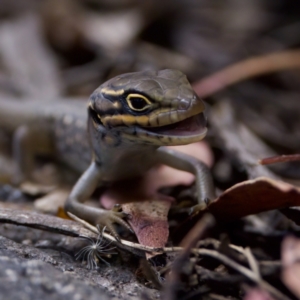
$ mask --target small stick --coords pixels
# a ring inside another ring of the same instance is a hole
[[[246,247],[244,250],[244,255],[245,255],[252,270],[256,275],[258,279],[261,279],[260,268],[259,270],[259,265],[249,247]]]
[[[251,270],[239,264],[233,260],[218,252],[214,250],[204,249],[196,249],[199,254],[212,257],[220,261],[224,264],[230,267],[246,277],[252,281],[258,284],[259,286],[267,291],[278,299],[285,300],[291,300],[290,298],[286,296],[274,287],[264,280],[259,277]]]
[[[292,300],[283,294],[273,286],[259,277],[257,273],[239,264],[233,260],[226,256],[220,253],[215,250],[204,249],[190,248],[190,251],[196,255],[200,255],[212,257],[216,259],[235,270],[257,284],[264,289],[274,296],[279,299],[286,300]],[[179,247],[170,247],[156,248],[145,246],[135,243],[130,242],[122,239],[120,244],[112,235],[103,232],[103,237],[117,243],[117,245],[123,244],[123,245],[148,252],[156,252],[166,253],[184,251],[183,255],[185,255],[185,252],[188,247],[192,247],[195,243],[197,238],[203,234],[207,228],[207,226],[211,226],[213,222],[210,215],[207,215],[207,217],[201,219],[190,232],[190,236],[186,238],[187,244],[187,248]],[[82,224],[93,232],[99,234],[98,229],[85,221],[68,212],[67,213],[70,217],[75,220]],[[201,229],[198,235],[198,237],[195,231],[197,227]]]
[[[153,252],[157,252],[162,253],[164,252],[163,248],[156,248],[152,247],[144,246],[140,244],[131,242],[123,239],[120,239],[120,244],[139,250],[152,253]],[[97,234],[99,234],[99,230],[94,226],[83,220],[79,218],[73,214],[69,212],[66,213],[74,220],[80,223],[88,229]],[[119,242],[113,236],[107,233],[104,232],[100,234],[102,234],[104,238],[116,243]]]
[[[181,243],[183,247],[181,253],[177,257],[173,263],[169,274],[168,279],[164,287],[163,295],[163,299],[170,300],[176,299],[176,294],[181,284],[180,281],[180,276],[182,272],[182,269],[188,260],[190,253],[192,249],[207,230],[207,229],[211,227],[215,224],[215,220],[211,214],[205,214],[188,233]]]
[[[277,163],[287,162],[296,161],[300,161],[300,154],[294,154],[290,155],[283,155],[275,156],[267,158],[262,159],[258,161],[259,164],[264,165],[272,164]]]
[[[193,88],[200,98],[204,98],[213,94],[229,86],[244,80],[261,75],[289,69],[295,69],[300,68],[300,50],[288,50],[281,52],[268,54],[250,58],[247,59],[229,66],[211,75],[204,78],[193,84]]]

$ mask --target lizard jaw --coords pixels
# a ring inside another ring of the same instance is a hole
[[[203,113],[199,113],[180,121],[171,124],[160,126],[150,126],[145,127],[137,125],[125,126],[117,126],[108,128],[101,123],[101,119],[99,118],[94,110],[90,109],[89,114],[93,122],[94,126],[98,131],[105,132],[109,131],[113,134],[116,134],[123,137],[124,141],[133,142],[137,144],[146,144],[158,146],[162,146],[167,145],[167,146],[184,145],[196,142],[202,140],[206,135],[207,131],[205,118]]]
[[[206,121],[203,113],[201,113],[175,123],[163,126],[151,127],[145,127],[135,126],[131,128],[129,127],[123,128],[122,135],[129,140],[136,140],[136,142],[141,143],[157,145],[161,146],[164,145],[183,145],[196,142],[202,140],[206,136],[207,130],[206,126]]]
[[[140,127],[148,131],[150,131],[159,134],[163,134],[169,136],[185,136],[190,135],[194,133],[197,134],[201,134],[206,127],[206,122],[203,112],[198,114],[190,117],[178,122],[163,126],[151,127]]]

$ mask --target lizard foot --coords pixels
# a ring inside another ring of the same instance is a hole
[[[116,204],[111,210],[107,210],[103,212],[96,222],[100,234],[102,230],[102,228],[107,227],[107,228],[116,239],[116,240],[120,242],[120,238],[114,227],[113,223],[116,223],[126,228],[130,231],[133,232],[131,228],[128,223],[123,219],[129,216],[127,215],[129,214],[124,213],[121,209],[120,205]]]
[[[206,198],[198,204],[191,207],[190,210],[190,215],[192,215],[196,214],[201,211],[205,210],[208,206],[210,204],[211,200],[207,198]]]

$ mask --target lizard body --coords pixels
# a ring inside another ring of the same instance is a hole
[[[32,159],[35,154],[44,154],[51,155],[77,172],[82,173],[88,166],[91,160],[91,152],[88,140],[87,125],[86,101],[82,100],[65,100],[63,101],[55,100],[44,102],[37,100],[16,101],[15,99],[8,99],[0,98],[0,127],[8,133],[14,134],[13,145],[14,156],[21,168],[20,172],[26,177],[30,177],[32,169]]]
[[[152,167],[157,164],[163,164],[195,174],[199,203],[203,203],[207,199],[215,198],[211,178],[206,166],[194,158],[167,148],[163,146],[187,144],[201,140],[206,135],[205,119],[203,114],[204,105],[192,89],[184,74],[175,70],[163,70],[156,72],[150,71],[131,73],[120,75],[106,82],[96,89],[89,99],[87,116],[84,104],[77,102],[52,103],[50,104],[29,102],[24,110],[20,112],[19,103],[13,103],[5,104],[0,101],[0,126],[15,132],[14,145],[14,154],[21,165],[23,172],[32,163],[32,159],[22,154],[22,146],[34,144],[38,146],[44,144],[47,151],[55,152],[60,159],[79,171],[85,170],[73,188],[66,202],[65,209],[83,219],[93,224],[106,225],[117,238],[117,235],[112,225],[113,221],[128,227],[124,219],[124,213],[114,210],[109,211],[99,208],[90,207],[84,204],[98,186],[107,183],[141,176]],[[89,145],[86,130],[86,124],[88,129]],[[28,164],[23,163],[27,158]],[[29,174],[25,172],[26,178]]]

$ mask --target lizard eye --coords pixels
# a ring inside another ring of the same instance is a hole
[[[151,103],[148,98],[143,95],[139,94],[129,94],[126,98],[127,103],[130,108],[131,109],[135,111],[143,111],[148,108],[151,104]]]

